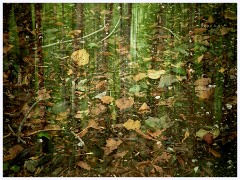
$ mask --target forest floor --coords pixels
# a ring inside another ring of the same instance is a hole
[[[90,113],[79,111],[71,119],[69,107],[54,116],[51,109],[44,114],[49,123],[53,117],[58,123],[46,125],[46,121],[39,119],[30,113],[29,118],[25,123],[21,131],[20,140],[18,144],[17,140],[20,124],[24,117],[23,113],[13,118],[6,115],[4,130],[4,176],[86,176],[114,176],[118,177],[147,176],[155,177],[162,176],[167,177],[188,176],[192,177],[237,176],[237,128],[236,117],[237,111],[236,104],[236,79],[228,79],[230,88],[224,91],[224,97],[222,97],[222,106],[220,119],[214,118],[214,92],[206,99],[196,97],[196,85],[214,84],[214,82],[210,83],[209,78],[201,78],[197,81],[185,81],[174,83],[166,89],[158,88],[153,82],[148,102],[143,102],[141,98],[124,97],[115,101],[117,107],[115,111],[112,110],[110,104],[114,99],[103,94],[89,100]],[[79,121],[70,120],[76,118],[82,118],[88,113],[84,128]],[[41,115],[40,105],[33,108],[33,112]],[[50,93],[43,90],[38,96],[49,97]],[[42,102],[41,106],[55,107],[49,102]],[[12,101],[12,106],[16,108],[16,102]],[[95,96],[97,92],[91,92]]]

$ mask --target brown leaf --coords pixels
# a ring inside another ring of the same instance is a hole
[[[140,129],[141,125],[140,121],[136,120],[138,121],[135,121],[131,119],[130,119],[122,125],[128,130],[133,130]]]
[[[91,113],[94,115],[99,115],[105,112],[106,112],[107,109],[108,108],[100,103],[98,104],[94,107],[91,109]]]
[[[9,52],[14,46],[12,45],[5,45],[3,48],[3,53],[5,54]]]
[[[99,127],[98,122],[97,122],[93,119],[92,118],[89,122],[89,123],[87,127],[87,128],[91,128],[90,127],[94,129],[101,129],[101,127]]]
[[[106,85],[106,80],[103,80],[99,82],[96,84],[96,89],[104,88]]]
[[[220,156],[221,158],[221,154],[216,151],[217,150],[211,149],[209,146],[209,152],[214,155],[214,156],[219,158]]]
[[[127,150],[125,151],[124,151],[117,153],[113,155],[114,157],[114,158],[118,159],[119,158],[123,158],[128,152],[128,150]]]
[[[164,128],[163,130],[158,130],[154,132],[152,132],[149,130],[147,130],[147,133],[151,136],[155,138],[163,134],[161,133],[163,132],[167,129]]]
[[[3,161],[6,161],[14,159],[18,153],[24,149],[23,147],[17,144],[18,145],[15,145],[11,148],[10,148],[8,152],[10,154],[8,155],[7,155],[3,157]]]
[[[164,172],[162,167],[155,165],[153,165],[154,169],[161,175],[159,176],[162,176]]]
[[[150,140],[151,140],[158,141],[154,139],[150,136],[145,134],[139,129],[135,129],[136,132],[144,138]]]
[[[204,28],[195,28],[194,31],[195,34],[201,34],[205,32],[207,30]]]
[[[118,139],[119,140],[115,140],[111,138],[110,137],[107,141],[106,139],[106,143],[107,143],[105,148],[103,149],[105,150],[104,153],[106,155],[110,154],[113,150],[117,149],[118,147],[122,142],[122,140]]]
[[[42,90],[38,90],[37,93],[38,95],[37,100],[43,99],[41,100],[46,100],[52,97],[49,95],[49,92],[51,92],[46,90],[46,89],[40,89]]]
[[[211,83],[211,78],[201,78],[199,79],[194,82],[195,87],[196,86],[206,86]]]
[[[113,97],[109,96],[103,96],[101,99],[101,101],[105,104],[109,104],[115,99]]]
[[[115,101],[117,107],[121,110],[122,110],[132,107],[132,106],[134,103],[134,98],[131,97],[127,98],[123,98],[125,97],[121,98]]]
[[[86,163],[87,162],[80,161],[77,163],[77,167],[78,166],[82,168],[89,171],[91,170],[91,166]]]
[[[212,17],[214,16],[209,16],[208,21],[207,19],[206,23],[211,24],[215,22],[214,18]]]

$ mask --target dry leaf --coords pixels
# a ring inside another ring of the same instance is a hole
[[[92,118],[89,122],[89,123],[87,127],[87,128],[91,128],[90,127],[94,129],[101,129],[101,127],[99,127],[98,122],[97,122],[93,119]]]
[[[206,86],[211,83],[211,78],[201,78],[197,80],[194,82],[195,87],[196,86],[200,86],[198,85],[202,86]]]
[[[197,62],[200,63],[202,60],[204,56],[205,55],[202,55],[197,58]]]
[[[107,143],[105,148],[103,149],[105,150],[104,153],[106,155],[110,154],[113,150],[117,149],[118,147],[122,142],[122,140],[118,139],[119,140],[115,140],[111,138],[110,137],[107,141],[106,139],[106,143]]]
[[[71,57],[73,60],[73,62],[79,66],[83,66],[87,64],[88,64],[89,60],[89,55],[85,49],[81,49],[81,50],[74,51],[71,56]]]
[[[103,96],[101,99],[101,101],[105,104],[109,104],[115,99],[113,97],[109,96]]]
[[[133,76],[133,80],[136,81],[136,82],[141,80],[145,78],[146,77],[148,76],[144,73],[138,73],[137,75]]]
[[[120,152],[113,155],[115,157],[113,158],[119,159],[117,158],[122,158],[127,154],[128,150],[122,152]]]
[[[44,130],[62,130],[62,128],[58,125],[50,124],[46,126],[45,126]]]
[[[98,104],[94,107],[91,109],[91,114],[95,115],[99,115],[105,112],[106,112],[107,109],[108,108],[100,103]]]
[[[122,125],[128,130],[134,130],[138,129],[139,130],[141,126],[141,125],[140,121],[136,120],[138,121],[135,121],[131,119],[130,119]]]
[[[50,91],[48,91],[45,89],[40,89],[42,90],[38,90],[37,93],[38,95],[37,100],[43,99],[41,100],[46,100],[50,98],[51,98],[49,94]]]
[[[211,24],[215,22],[214,18],[212,17],[214,16],[209,16],[208,21],[207,19],[206,23]]]
[[[91,169],[90,164],[89,166],[86,162],[80,161],[77,163],[77,167],[78,166],[84,169],[89,171]]]
[[[5,54],[9,52],[14,46],[12,45],[5,45],[3,48],[3,53]]]
[[[71,69],[69,69],[67,73],[68,75],[72,75],[73,74],[73,70]]]
[[[194,31],[195,34],[201,34],[205,32],[207,30],[204,28],[195,28]]]
[[[74,30],[72,31],[71,31],[67,34],[71,36],[73,36],[71,37],[78,36],[81,32],[81,30]]]
[[[189,136],[189,131],[187,131],[189,130],[185,131],[184,138],[182,140],[183,143]]]
[[[165,70],[158,70],[160,71],[152,70],[148,70],[147,72],[147,76],[151,79],[159,79],[162,74],[165,74]]]
[[[153,164],[154,169],[161,175],[159,176],[162,176],[164,172],[162,167],[158,166]]]
[[[150,111],[150,107],[145,103],[144,102],[140,108],[139,107],[139,112],[137,113],[142,114]]]
[[[99,82],[96,84],[96,89],[104,88],[106,85],[106,80],[103,80]]]
[[[89,114],[89,110],[87,109],[88,110],[78,111],[77,111],[76,115],[73,117],[80,119],[84,118],[85,117]]]
[[[225,35],[229,32],[229,28],[227,28],[223,26],[223,27],[220,28],[220,33],[223,37]]]
[[[196,94],[199,98],[204,99],[210,99],[211,95],[214,93],[214,89],[208,88],[208,90],[201,91],[197,91],[197,94]]]
[[[136,132],[144,138],[150,140],[151,140],[158,141],[154,139],[150,136],[145,134],[139,129],[135,129]]]
[[[217,150],[211,149],[209,146],[209,152],[214,155],[214,156],[219,158],[220,156],[221,158],[221,154],[216,151]]]
[[[8,153],[10,154],[5,156],[3,158],[4,163],[6,161],[8,161],[14,159],[18,153],[24,149],[22,146],[18,145],[14,145],[13,147],[9,149]]]
[[[128,98],[121,98],[115,101],[116,106],[121,110],[122,110],[132,107],[134,103],[134,98],[130,97]]]
[[[164,128],[163,130],[158,130],[154,132],[153,132],[149,130],[147,130],[147,133],[151,136],[155,138],[163,134],[161,133],[163,132],[167,129]]]

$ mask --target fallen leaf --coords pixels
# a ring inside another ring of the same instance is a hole
[[[140,108],[139,107],[139,112],[137,113],[142,114],[150,111],[150,107],[145,103],[144,102]]]
[[[149,130],[147,130],[147,133],[151,136],[155,138],[161,135],[162,135],[162,134],[166,129],[165,128],[162,130],[158,130],[154,132],[153,132]]]
[[[136,82],[141,80],[145,78],[146,77],[148,76],[144,73],[138,73],[137,75],[133,76],[133,80],[136,81]]]
[[[151,79],[159,79],[161,75],[165,74],[166,71],[164,70],[158,70],[160,71],[154,70],[148,70],[147,72],[147,76]]]
[[[14,46],[12,45],[5,45],[3,48],[3,53],[5,54],[9,52]]]
[[[117,153],[113,155],[114,157],[114,158],[118,159],[119,158],[123,158],[128,152],[128,150],[127,150],[125,151],[124,151]]]
[[[197,62],[200,63],[202,60],[204,56],[204,54],[202,55],[197,58]]]
[[[49,95],[49,92],[51,92],[46,90],[46,89],[40,89],[42,90],[38,90],[37,93],[38,95],[37,100],[41,100],[39,99],[43,100],[46,100],[52,97]]]
[[[101,99],[101,101],[105,104],[109,104],[115,99],[113,97],[109,96],[103,96]]]
[[[220,33],[222,36],[226,35],[229,31],[230,29],[223,26],[223,27],[220,28]]]
[[[237,13],[234,12],[228,9],[227,9],[224,14],[225,19],[236,20],[237,20]]]
[[[207,21],[206,22],[206,23],[211,24],[215,22],[214,18],[212,17],[214,16],[209,16]]]
[[[110,154],[113,150],[117,149],[120,144],[122,144],[122,140],[119,139],[115,140],[111,138],[110,137],[107,141],[106,139],[106,147],[104,147],[104,151],[105,149],[104,154],[106,155]]]
[[[107,111],[107,107],[103,105],[100,103],[98,104],[96,104],[91,110],[91,114],[94,115],[99,115],[106,112]]]
[[[62,130],[62,129],[59,125],[49,124],[50,125],[46,125],[44,129],[45,130]]]
[[[18,145],[14,145],[13,147],[8,150],[9,155],[4,156],[3,159],[4,162],[7,161],[14,159],[18,153],[24,149],[23,147],[17,144]]]
[[[81,50],[74,51],[71,55],[71,57],[74,63],[78,65],[79,66],[83,66],[87,64],[88,64],[89,60],[89,55],[85,49],[81,49]]]
[[[155,165],[153,165],[154,169],[161,175],[159,176],[162,176],[164,172],[162,167]]]
[[[144,138],[150,140],[151,140],[158,141],[154,139],[150,136],[145,134],[139,129],[135,129],[136,132]]]
[[[73,36],[78,36],[81,32],[81,30],[73,30],[69,32],[68,35]]]
[[[106,85],[106,80],[103,80],[101,81],[96,84],[96,89],[100,89],[105,87]]]
[[[195,28],[194,31],[195,34],[200,34],[204,33],[207,29],[203,28]]]
[[[78,119],[81,119],[85,117],[89,114],[89,110],[87,109],[88,110],[77,111],[76,115],[74,117]]]
[[[140,121],[137,120],[135,121],[131,119],[130,119],[122,125],[128,130],[133,130],[140,129],[141,125]]]
[[[121,110],[122,110],[132,107],[134,103],[134,98],[131,97],[127,98],[123,98],[125,97],[121,98],[115,101],[116,106]]]
[[[214,156],[219,158],[220,156],[221,158],[221,154],[216,151],[217,150],[211,149],[209,146],[209,152],[214,155]]]
[[[206,86],[211,83],[211,78],[201,78],[199,79],[194,82],[195,87],[196,86]]]
[[[183,137],[182,142],[184,142],[189,136],[189,132],[190,131],[186,130],[184,135],[184,139]]]
[[[214,89],[210,89],[210,88],[206,91],[198,91],[196,95],[200,98],[203,99],[210,99],[211,95],[214,93]]]
[[[82,168],[89,171],[91,170],[91,166],[86,163],[87,162],[80,161],[77,163],[77,167],[78,166]]]
[[[102,128],[100,126],[99,128],[98,122],[97,122],[93,119],[92,118],[89,122],[88,126],[87,127],[87,128],[100,129]]]

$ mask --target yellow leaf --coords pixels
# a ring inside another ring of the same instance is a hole
[[[152,69],[153,70],[148,70],[147,72],[147,76],[151,79],[159,79],[162,74],[165,74],[165,70],[161,70],[157,71]]]
[[[138,81],[143,79],[148,76],[144,73],[139,73],[133,77],[133,80],[137,82]]]
[[[204,56],[205,55],[202,55],[197,58],[197,62],[200,63],[202,60]]]
[[[86,51],[85,49],[81,49],[81,50],[74,51],[71,56],[71,57],[73,60],[73,62],[79,66],[83,66],[87,64],[88,64],[89,60],[89,55]]]
[[[131,119],[130,119],[122,125],[128,130],[134,130],[138,129],[139,130],[141,126],[141,122],[137,120],[138,121],[135,121]]]
[[[182,142],[186,140],[189,136],[189,131],[187,131],[189,130],[185,131],[184,138],[183,137]]]

